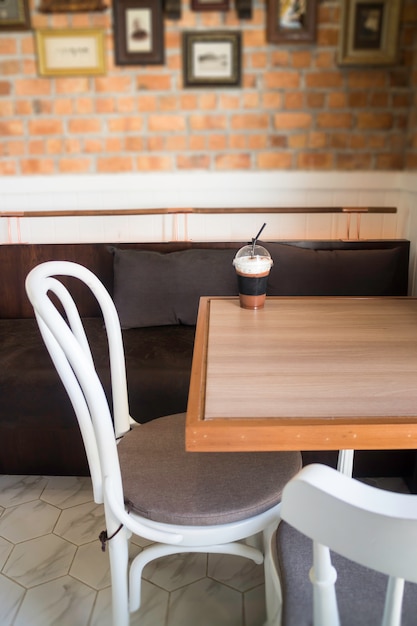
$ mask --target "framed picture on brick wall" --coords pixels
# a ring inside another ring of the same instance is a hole
[[[316,37],[317,4],[318,0],[268,0],[267,17],[267,41],[274,43],[303,43],[314,42]]]
[[[183,33],[183,81],[185,87],[222,87],[239,86],[241,81],[241,33],[236,31],[189,31]]]
[[[38,69],[40,76],[84,76],[105,74],[106,70],[105,41],[105,30],[100,28],[84,29],[40,29],[36,31],[36,42]]]
[[[399,25],[401,13],[401,0],[344,0],[342,4],[342,10],[339,36],[338,63],[342,65],[386,65],[395,63],[398,59],[398,45]]]
[[[31,28],[30,21],[30,17],[28,5],[28,0],[0,0],[0,31],[8,30],[6,31],[28,30]]]
[[[115,54],[116,65],[164,64],[164,39],[162,5],[161,0],[114,0],[113,4],[114,20]]]

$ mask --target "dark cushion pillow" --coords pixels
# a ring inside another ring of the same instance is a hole
[[[397,247],[389,249],[361,250],[314,250],[292,245],[273,243],[264,243],[265,248],[269,251],[274,262],[268,281],[267,295],[319,296],[376,296],[395,295],[395,288],[394,279],[401,249]]]
[[[226,295],[238,295],[236,274],[232,262],[237,250],[229,249],[195,249],[164,254],[152,251],[123,250],[114,248],[114,299],[122,327],[127,328],[181,324],[192,325],[196,323],[199,301],[200,296]]]

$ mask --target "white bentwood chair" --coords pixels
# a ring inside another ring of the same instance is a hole
[[[83,266],[69,262],[52,261],[37,266],[27,275],[26,290],[33,307],[42,336],[75,410],[86,450],[96,502],[104,502],[111,572],[113,619],[114,626],[128,626],[129,614],[139,608],[142,571],[146,564],[161,556],[184,552],[226,553],[246,557],[265,567],[267,625],[277,624],[279,609],[279,584],[273,564],[270,542],[279,520],[280,501],[283,487],[301,467],[301,454],[297,452],[267,453],[193,453],[185,451],[185,414],[163,417],[141,425],[136,424],[129,415],[125,360],[119,319],[111,297],[96,276]],[[109,345],[113,417],[95,367],[89,344],[76,306],[67,288],[59,277],[74,277],[84,282],[94,294],[101,307]],[[129,566],[128,541],[132,533],[154,542],[138,554]]]
[[[304,467],[284,488],[281,509],[282,520],[276,534],[276,560],[282,587],[282,626],[373,626],[379,624],[386,626],[409,626],[417,624],[417,520],[417,496],[386,491],[355,480],[327,466],[316,464]]]

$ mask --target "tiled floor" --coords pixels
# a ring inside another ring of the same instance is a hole
[[[109,571],[107,553],[102,552],[98,536],[104,525],[102,507],[94,503],[89,478],[17,476],[0,476],[0,626],[110,626]],[[200,554],[166,557],[147,565],[144,571],[143,606],[131,619],[131,626],[261,626],[265,621],[263,568],[239,557]],[[371,479],[367,482],[395,491],[408,491],[401,479]],[[140,550],[140,542],[131,544],[133,552]]]
[[[110,626],[111,620],[109,587],[110,582],[107,552],[102,552],[98,536],[104,525],[102,506],[94,504],[89,478],[18,476],[0,476],[0,626]],[[131,626],[261,626],[265,619],[263,573],[263,567],[239,557],[197,554],[166,557],[147,565],[144,571],[143,606],[131,619]],[[132,551],[140,550],[140,543],[132,543]]]

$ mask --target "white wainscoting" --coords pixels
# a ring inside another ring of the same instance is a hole
[[[0,213],[16,213],[16,217],[1,217],[0,222],[0,243],[116,242],[189,240],[210,241],[246,241],[256,234],[263,222],[268,223],[262,236],[266,239],[342,239],[359,237],[363,239],[406,238],[412,241],[410,284],[412,294],[417,293],[416,274],[417,214],[417,174],[412,172],[296,172],[265,173],[243,172],[221,173],[194,172],[187,173],[128,175],[28,177],[3,177],[0,181]],[[42,210],[67,211],[111,209],[181,208],[286,207],[336,207],[340,206],[396,206],[397,214],[370,214],[357,217],[340,214],[209,214],[178,215],[39,217],[18,217],[19,212],[29,213]]]

